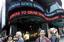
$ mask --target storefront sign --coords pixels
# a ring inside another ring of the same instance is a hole
[[[42,16],[42,13],[37,11],[23,11],[19,12],[16,12],[9,16],[11,17],[9,18],[10,20],[15,17],[17,16],[24,15],[33,15],[38,16]]]
[[[16,12],[11,15],[10,14],[9,20],[13,19],[15,17],[23,15],[32,15],[39,16],[43,18],[47,21],[52,21],[60,18],[64,18],[64,16],[56,16],[49,18],[51,17],[46,17],[45,15],[38,11],[23,11],[19,12]]]
[[[13,8],[20,7],[29,7],[36,8],[42,11],[43,13],[44,10],[43,9],[39,4],[31,2],[21,2],[19,3],[15,3],[10,6],[8,11],[12,10]]]
[[[64,13],[64,10],[63,9],[59,9],[57,10],[56,10],[52,12],[51,12],[44,14],[49,17],[56,15],[62,15],[58,13]]]

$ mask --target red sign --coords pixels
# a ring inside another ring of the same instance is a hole
[[[42,16],[42,13],[37,11],[22,11],[20,12],[16,12],[11,15],[9,19],[11,20],[13,18],[17,16],[24,15],[26,14],[38,16]]]
[[[23,11],[19,12],[16,12],[11,15],[9,19],[10,20],[15,17],[22,15],[28,14],[31,15],[39,16],[43,18],[48,21],[52,21],[60,18],[64,18],[64,16],[59,15],[61,16],[56,16],[51,18],[46,16],[42,13],[38,11]]]

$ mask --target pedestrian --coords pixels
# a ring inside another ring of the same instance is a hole
[[[30,36],[28,31],[26,31],[26,35],[25,33],[24,38],[25,42],[29,42],[29,36]]]
[[[13,42],[13,40],[12,36],[8,36],[8,38],[7,42]]]
[[[50,35],[48,36],[51,41],[52,42],[59,42],[60,36],[58,33],[58,30],[54,28],[51,28],[48,34]]]
[[[0,34],[0,42],[3,42],[2,37]]]
[[[6,36],[2,37],[0,34],[0,42],[5,42],[3,41],[7,42],[6,41],[5,39],[8,37]]]
[[[24,42],[24,39],[22,38],[22,34],[19,30],[17,33],[16,31],[16,34],[14,38],[15,42]]]
[[[41,35],[37,38],[35,42],[51,42],[45,35],[45,33],[46,35],[45,30],[41,30],[39,34]]]

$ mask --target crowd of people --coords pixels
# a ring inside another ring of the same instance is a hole
[[[0,37],[0,42],[24,42],[24,39],[22,37],[22,33],[19,31],[15,33],[17,34],[14,36],[11,35],[3,37]]]
[[[48,31],[48,37],[45,36],[46,33],[44,29],[43,31],[42,28],[39,32],[39,37],[35,39],[35,41],[33,42],[59,42],[60,36],[58,33],[57,29],[53,28],[49,30]],[[21,32],[19,31],[17,31],[15,36],[10,35],[5,37],[0,37],[0,42],[30,42],[29,39],[29,35],[27,31],[25,36],[24,34],[24,38]],[[7,38],[7,39],[6,40],[6,38]]]

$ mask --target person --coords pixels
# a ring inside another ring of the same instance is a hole
[[[49,36],[48,34],[48,37],[52,42],[59,42],[60,36],[58,33],[58,30],[54,28],[51,28],[48,32]]]
[[[3,42],[1,35],[0,36],[0,42]]]
[[[4,36],[3,38],[1,34],[0,37],[0,42],[5,42],[3,41],[7,42],[6,41],[5,39],[9,36]]]
[[[13,40],[12,36],[9,36],[7,42],[13,42]]]
[[[51,42],[45,35],[45,33],[46,35],[45,30],[41,30],[39,34],[40,34],[40,37],[37,38],[35,42]]]
[[[19,30],[17,33],[16,31],[16,34],[14,38],[15,41],[13,42],[24,42],[24,39],[22,38],[22,34]]]
[[[29,35],[30,37],[29,32],[26,31],[26,34],[24,36],[25,42],[29,42]]]

